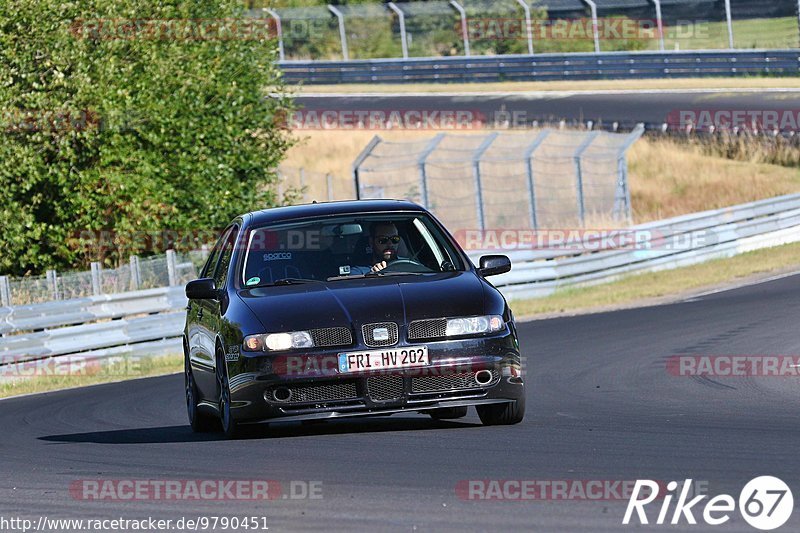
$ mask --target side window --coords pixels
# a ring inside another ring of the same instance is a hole
[[[217,287],[221,288],[225,285],[234,248],[238,232],[238,228],[234,226],[229,233],[226,238],[220,254],[220,258],[213,276]]]
[[[213,248],[203,269],[200,277],[205,278],[212,277],[216,265],[222,248],[227,239],[230,229],[229,227],[222,234]]]

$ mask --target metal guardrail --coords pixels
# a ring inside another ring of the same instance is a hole
[[[514,265],[511,272],[491,279],[509,300],[544,296],[564,287],[597,284],[637,273],[679,267],[771,246],[800,241],[800,193],[640,225],[620,230],[645,234],[651,246],[620,249],[612,245],[597,246],[592,238],[586,238],[573,250],[521,250],[507,251]],[[113,356],[142,356],[180,353],[186,302],[182,287],[178,286],[30,305],[0,308],[0,377],[6,376],[15,363],[79,355],[82,360],[102,359]],[[699,234],[706,236],[702,245],[676,249],[658,247],[662,241]],[[476,250],[469,254],[474,262],[485,253],[504,253],[503,250]]]
[[[638,245],[620,249],[613,246],[600,248],[590,239],[578,243],[570,249],[513,251],[507,252],[514,266],[511,272],[492,278],[492,282],[510,299],[541,297],[551,294],[560,288],[609,282],[636,273],[674,268],[731,256],[752,250],[800,241],[800,194],[786,196],[639,225],[623,230],[647,239],[640,239]],[[505,252],[501,250],[474,250],[469,255],[476,264],[481,255]],[[670,246],[674,242],[703,243],[692,247]]]
[[[599,79],[670,78],[707,76],[778,75],[800,75],[800,50],[716,50],[685,52],[624,52],[488,56],[474,57],[443,57],[412,59],[382,59],[343,61],[284,61],[279,63],[285,82],[293,84],[389,83],[531,81]]]

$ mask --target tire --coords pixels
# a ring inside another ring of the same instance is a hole
[[[523,420],[525,413],[525,399],[523,395],[519,400],[507,403],[499,404],[480,405],[476,406],[477,413],[481,421],[484,425],[511,425],[519,423]]]
[[[217,428],[217,422],[216,418],[206,415],[198,410],[198,405],[199,397],[197,387],[193,377],[193,373],[189,362],[188,353],[185,353],[185,370],[184,374],[185,380],[185,395],[189,422],[192,432],[201,433],[212,431]]]
[[[428,411],[429,416],[435,420],[459,419],[466,416],[468,412],[468,407],[464,406],[458,407],[440,408]]]
[[[216,366],[217,388],[219,396],[218,402],[219,410],[219,420],[222,426],[222,431],[227,438],[234,439],[238,437],[240,432],[239,425],[233,417],[231,411],[231,396],[227,371],[227,367],[222,352],[218,349],[216,360]]]

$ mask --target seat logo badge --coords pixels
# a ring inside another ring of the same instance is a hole
[[[373,332],[373,339],[376,341],[385,341],[389,340],[389,332],[388,328],[380,327],[382,328],[374,328],[372,334]]]

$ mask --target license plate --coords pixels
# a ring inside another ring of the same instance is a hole
[[[426,366],[430,364],[427,346],[413,346],[415,347],[398,348],[360,352],[342,353],[338,354],[338,365],[340,373],[415,367]]]

